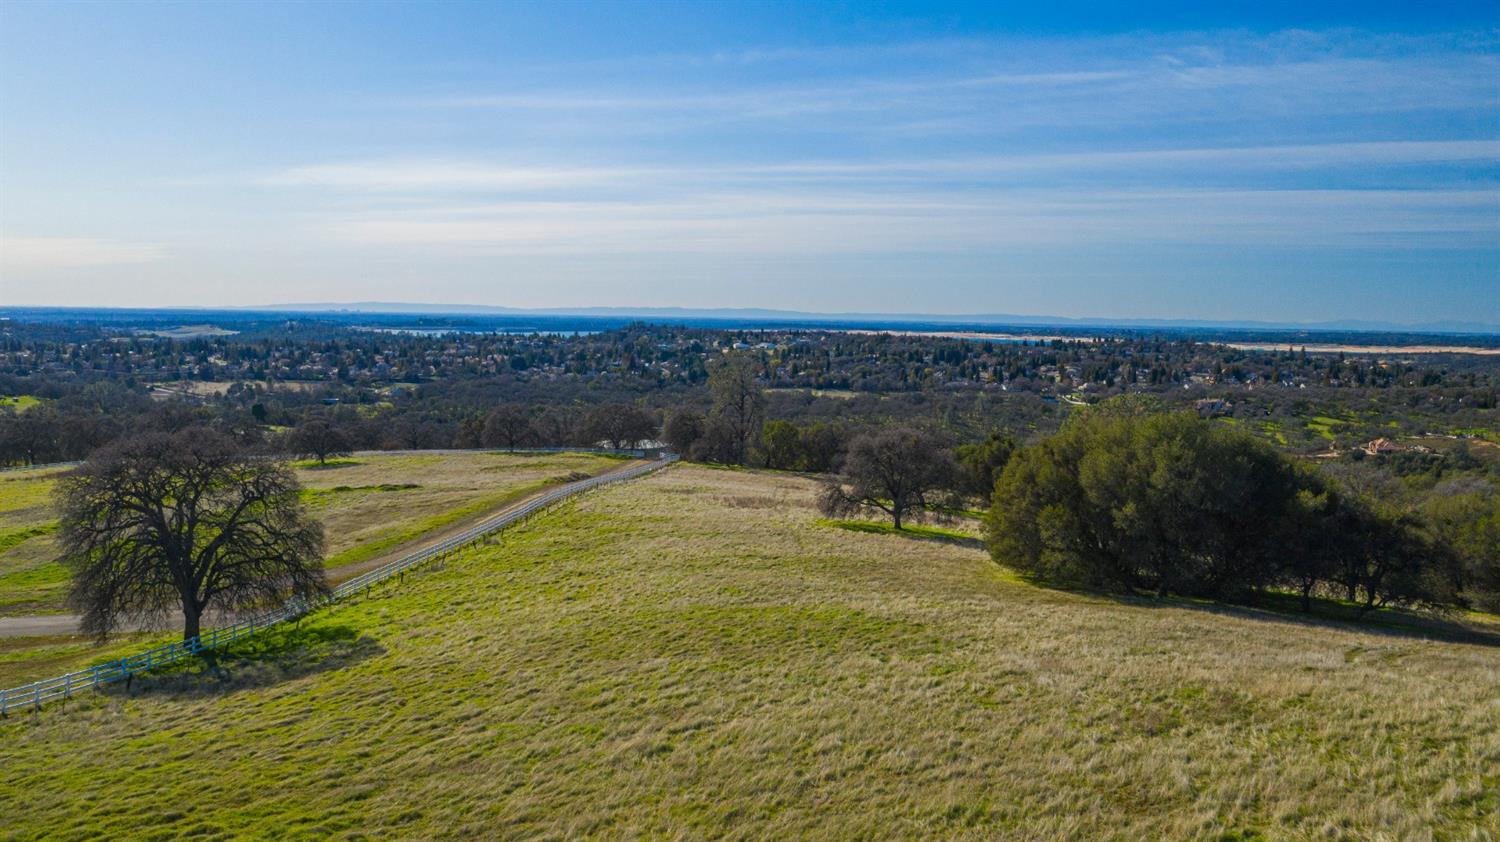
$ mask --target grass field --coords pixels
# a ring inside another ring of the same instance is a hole
[[[679,466],[640,481],[587,495],[488,546],[260,641],[214,674],[172,673],[0,721],[0,836],[39,837],[231,838],[638,838],[1492,839],[1500,828],[1500,648],[1230,608],[1070,594],[1022,583],[962,542],[834,528],[818,521],[809,479]]]
[[[0,396],[0,407],[10,407],[16,411],[24,411],[41,403],[41,399],[31,395],[20,395],[18,396]]]
[[[55,563],[56,547],[53,537],[57,524],[51,496],[54,484],[66,469],[15,471],[0,473],[0,617],[55,609],[60,606],[67,584],[65,571]]]
[[[336,574],[341,567],[395,552],[431,532],[469,521],[576,472],[594,474],[619,464],[613,457],[588,454],[536,454],[472,453],[377,454],[334,460],[321,467],[315,462],[295,463],[309,509],[325,526],[328,568]],[[50,496],[59,471],[17,471],[0,475],[0,617],[63,611],[68,574],[56,561],[56,517]]]
[[[1345,426],[1349,423],[1342,419],[1319,415],[1307,420],[1305,427],[1324,439],[1329,440],[1335,439],[1340,428]]]

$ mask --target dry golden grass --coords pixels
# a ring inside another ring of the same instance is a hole
[[[589,495],[499,542],[263,641],[222,676],[172,674],[0,722],[0,832],[19,838],[139,837],[608,838],[1493,839],[1500,829],[1500,649],[1226,609],[1100,598],[1043,590],[1013,579],[972,546],[820,526],[808,479],[683,467]]]

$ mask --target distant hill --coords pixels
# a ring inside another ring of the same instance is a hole
[[[795,322],[881,325],[901,323],[1051,327],[1089,327],[1255,330],[1440,333],[1449,334],[1500,334],[1500,324],[1449,320],[1418,323],[1407,323],[1361,320],[1337,320],[1314,322],[1294,322],[1149,318],[1111,318],[1008,314],[945,314],[856,312],[828,313],[761,308],[608,307],[521,308],[467,304],[437,304],[398,302],[369,302],[280,304],[232,309],[272,312],[331,312],[389,314],[440,315],[568,316],[625,318]]]

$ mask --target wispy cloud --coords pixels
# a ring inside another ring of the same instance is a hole
[[[260,176],[256,180],[267,185],[400,193],[494,193],[627,187],[652,191],[689,185],[845,180],[896,181],[964,179],[975,186],[995,178],[1020,174],[1112,171],[1134,175],[1148,169],[1158,175],[1175,169],[1200,180],[1205,171],[1222,174],[1224,166],[1242,170],[1332,169],[1451,163],[1500,164],[1500,140],[1450,140],[1446,141],[1394,141],[1240,147],[1218,147],[998,155],[975,157],[855,161],[841,160],[666,166],[623,165],[590,167],[509,165],[478,160],[379,160],[299,166]]]
[[[1260,245],[1482,244],[1500,236],[1500,195],[1489,191],[1282,191],[1031,191],[967,198],[947,193],[874,198],[866,194],[819,193],[815,194],[729,193],[650,203],[591,201],[516,201],[338,214],[322,221],[332,237],[365,247],[430,247],[470,254],[655,253],[820,254],[990,250],[1009,247],[1087,243],[1172,243]]]
[[[504,90],[458,92],[415,100],[412,104],[439,109],[488,109],[551,122],[591,114],[612,131],[669,132],[696,125],[766,123],[795,119],[860,119],[863,130],[907,131],[921,125],[933,134],[1001,134],[1038,126],[1114,128],[1140,121],[1248,123],[1266,119],[1496,107],[1500,100],[1495,39],[1476,35],[1419,38],[1336,33],[1289,32],[1270,36],[1220,32],[964,43],[944,57],[929,45],[900,45],[870,50],[773,50],[747,61],[677,59],[696,72],[610,75]],[[798,81],[788,81],[788,67],[806,70]]]
[[[301,166],[270,174],[258,179],[264,184],[280,186],[303,186],[382,191],[476,190],[485,191],[527,190],[601,184],[652,175],[654,170],[635,168],[586,168],[559,166],[545,167],[506,166],[474,162],[442,161],[374,161]]]
[[[126,242],[116,240],[63,237],[7,237],[0,238],[0,270],[19,270],[115,266],[156,262],[169,256],[167,250],[163,245],[152,243]]]
[[[1116,283],[1117,254],[1141,254],[1138,277],[1251,274],[1251,261],[1311,288],[1337,269],[1361,285],[1368,270],[1416,282],[1441,274],[1487,282],[1500,234],[1500,37],[1495,31],[1408,35],[1298,31],[1147,33],[746,47],[632,56],[630,45],[587,60],[560,49],[525,58],[494,53],[491,43],[445,43],[440,55],[396,56],[353,83],[307,84],[307,78],[345,79],[346,65],[318,65],[267,77],[260,120],[223,121],[220,84],[208,85],[213,108],[178,112],[177,101],[146,102],[129,134],[110,123],[121,106],[32,122],[27,131],[89,124],[89,143],[33,144],[29,160],[8,152],[6,220],[15,230],[59,235],[0,243],[0,276],[14,287],[30,267],[144,266],[111,273],[47,273],[48,277],[318,277],[365,298],[367,284],[393,271],[424,279],[418,297],[444,297],[444,278],[470,277],[469,295],[502,277],[576,277],[575,298],[679,275],[692,291],[709,275],[753,280],[780,256],[808,273],[786,288],[801,296],[830,276],[885,279],[887,293],[913,287],[995,307],[992,268],[1019,254],[1012,271],[1047,288],[1093,252],[1100,288]],[[1215,289],[1261,307],[1258,290],[1224,281]],[[1131,305],[1169,312],[1175,301],[1130,291]],[[151,117],[180,112],[185,132],[163,134]],[[1443,307],[1466,312],[1475,296],[1454,296]],[[528,284],[539,298],[562,294],[551,284]]]
[[[296,167],[262,177],[264,184],[316,191],[327,203],[313,218],[315,229],[341,243],[377,248],[426,248],[469,254],[656,253],[867,253],[987,249],[1078,243],[1183,243],[1349,245],[1385,244],[1478,245],[1500,234],[1500,194],[1481,181],[1432,179],[1432,166],[1493,167],[1500,159],[1500,140],[1446,140],[1154,149],[879,160],[765,161],[692,165],[541,166],[480,160],[446,161],[402,160],[349,162]],[[1396,172],[1413,167],[1428,175],[1421,187],[1394,189],[1367,174]],[[1302,183],[1307,172],[1322,178],[1352,173],[1359,189],[1315,187]]]

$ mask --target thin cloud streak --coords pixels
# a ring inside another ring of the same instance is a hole
[[[509,167],[474,162],[409,161],[405,162],[358,162],[296,167],[261,178],[261,183],[274,186],[311,187],[382,191],[463,190],[523,190],[591,185],[660,174],[665,171],[634,168]]]
[[[1250,191],[1036,192],[999,198],[962,201],[943,195],[871,202],[867,196],[784,196],[749,194],[705,196],[689,201],[646,204],[623,202],[517,202],[337,216],[325,221],[326,231],[343,243],[385,248],[432,247],[475,254],[652,253],[831,254],[927,251],[978,251],[1025,246],[1089,243],[1143,243],[1263,245],[1484,244],[1500,236],[1500,195],[1489,191],[1329,191]]]
[[[678,57],[678,66],[703,71],[687,75],[668,72],[672,60],[664,60],[660,79],[641,78],[627,86],[590,80],[513,90],[435,95],[406,101],[406,105],[446,110],[493,110],[541,120],[571,120],[585,114],[610,121],[610,130],[672,132],[695,126],[762,121],[862,119],[888,125],[891,131],[922,124],[935,134],[1002,132],[1037,126],[1088,126],[1108,129],[1123,121],[1244,121],[1276,115],[1307,117],[1497,107],[1500,96],[1494,81],[1500,72],[1494,33],[1428,37],[1292,32],[1269,36],[1219,32],[1160,36],[1149,35],[965,44],[944,63],[934,51],[911,45],[850,51],[846,49],[774,51],[750,63],[783,67],[809,65],[814,83],[788,84],[780,74],[758,79],[754,72],[738,72],[742,63]]]
[[[154,243],[124,242],[116,240],[66,237],[8,237],[0,238],[0,270],[48,269],[115,266],[150,263],[165,259],[169,255],[166,246]]]
[[[1244,168],[1267,169],[1477,162],[1500,163],[1500,140],[1466,140],[1462,141],[1413,141],[1090,152],[953,159],[860,162],[816,161],[734,166],[697,166],[663,167],[639,166],[587,167],[510,166],[474,161],[366,161],[295,167],[257,179],[265,185],[382,192],[491,192],[627,185],[654,187],[684,182],[701,185],[705,179],[732,181],[865,179],[986,178],[1004,174],[1117,169],[1138,172],[1142,168],[1221,168],[1228,165]]]

